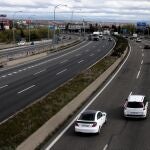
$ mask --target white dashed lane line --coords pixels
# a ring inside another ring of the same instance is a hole
[[[36,86],[37,85],[33,85],[29,87],[18,92],[18,94],[20,94]]]
[[[108,144],[106,144],[103,149],[103,150],[107,150],[108,146]]]
[[[83,60],[82,60],[77,63],[81,63],[85,61]]]
[[[37,75],[47,70],[45,69],[42,70],[38,72],[34,73],[34,75]]]
[[[80,54],[78,54],[74,56],[76,56],[77,57],[82,55]]]
[[[143,63],[143,59],[141,62],[141,66]]]
[[[3,85],[5,86],[1,86],[0,89],[2,89],[8,86],[9,85]]]
[[[94,56],[94,54],[90,54],[89,56]]]
[[[60,64],[66,63],[68,60],[63,60],[65,61],[60,62]]]
[[[56,74],[57,75],[59,75],[65,72],[66,71],[68,70],[66,69],[65,69],[61,71]]]
[[[140,75],[142,66],[141,66],[138,72],[136,79],[138,79]]]
[[[142,57],[144,57],[144,53],[142,53]]]

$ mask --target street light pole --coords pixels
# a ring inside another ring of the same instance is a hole
[[[23,11],[16,11],[15,13],[14,11],[13,18],[13,28],[12,26],[13,32],[13,42],[15,45],[16,40],[15,42],[15,36],[14,23],[14,18],[17,13],[21,12]]]
[[[31,31],[30,26],[30,22],[33,16],[37,16],[35,15],[33,15],[29,17],[29,23],[28,27],[29,31],[29,41],[30,43],[31,35]]]
[[[60,6],[68,6],[66,5],[58,4],[60,5],[56,5],[54,8],[54,26],[53,39],[53,46],[54,48],[55,40],[55,18],[56,8]]]

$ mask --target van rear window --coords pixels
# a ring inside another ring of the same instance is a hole
[[[127,105],[128,108],[143,108],[143,103],[141,102],[128,102]]]

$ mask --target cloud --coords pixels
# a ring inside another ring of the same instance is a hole
[[[122,20],[141,20],[141,19],[145,20],[149,20],[150,18],[150,1],[148,0],[96,0],[88,1],[88,3],[87,4],[87,0],[58,0],[60,1],[54,0],[49,1],[45,0],[24,0],[26,1],[20,0],[6,0],[1,2],[0,8],[1,12],[0,13],[3,13],[12,14],[17,10],[23,11],[23,13],[22,13],[24,16],[30,14],[35,14],[40,17],[41,16],[48,16],[50,13],[52,18],[52,14],[54,11],[54,7],[57,5],[61,4],[66,5],[67,3],[67,7],[59,6],[56,10],[58,19],[66,18],[70,18],[72,10],[73,12],[74,10],[74,18],[79,18],[79,19],[84,17],[89,19],[90,20],[96,19],[99,20],[104,20],[102,19],[109,20],[117,20],[115,19]]]

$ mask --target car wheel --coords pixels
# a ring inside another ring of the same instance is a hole
[[[106,116],[104,124],[108,123],[107,122],[107,118]]]
[[[101,127],[99,125],[99,128],[97,134],[98,136],[100,133]]]

